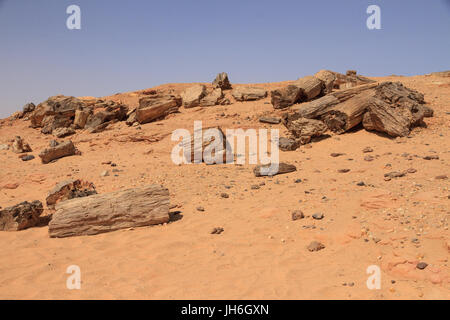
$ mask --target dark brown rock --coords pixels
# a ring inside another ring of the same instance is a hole
[[[75,198],[90,196],[90,195],[97,194],[95,187],[92,183],[85,181],[77,179],[78,180],[69,180],[58,183],[48,194],[46,199],[46,203],[49,208],[53,208],[59,202]]]
[[[41,202],[36,200],[30,203],[26,201],[18,204],[17,205],[0,210],[0,230],[5,231],[17,231],[36,226],[39,222],[39,218],[43,211],[43,206]]]

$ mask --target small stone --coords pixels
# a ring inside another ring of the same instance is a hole
[[[198,212],[199,211],[204,212],[205,211],[204,207],[200,206],[196,208]]]
[[[316,241],[312,241],[308,246],[307,248],[310,252],[319,251],[325,248],[325,246],[321,243]]]
[[[252,185],[251,188],[252,190],[256,190],[260,189],[260,186],[258,185]]]
[[[435,155],[426,155],[428,156],[424,156],[423,159],[426,160],[438,160],[439,158],[439,156]]]
[[[324,217],[325,216],[321,213],[316,213],[311,216],[316,220],[322,220]]]
[[[34,159],[35,157],[32,155],[25,155],[21,157],[20,157],[22,161],[29,161]]]
[[[229,195],[226,193],[221,193],[220,197],[221,196],[223,198],[229,198]]]
[[[104,177],[109,176],[109,171],[107,170],[103,171],[102,171],[100,175],[100,176]]]
[[[447,175],[439,175],[434,178],[437,180],[444,180],[448,179]]]
[[[416,268],[422,270],[425,269],[428,265],[428,264],[424,262],[419,262],[416,267],[418,267]]]
[[[407,171],[407,173],[416,173],[417,171],[417,170],[413,168],[409,168]]]
[[[364,154],[365,153],[369,153],[374,151],[373,150],[371,147],[367,147],[362,150]]]
[[[374,160],[376,158],[372,157],[374,156],[368,155],[364,157],[364,160],[369,162]]]
[[[291,217],[293,221],[300,220],[298,219],[303,219],[304,217],[304,215],[302,211],[300,210],[295,210],[294,212],[293,210]]]
[[[301,183],[302,181],[302,179],[297,179],[293,182],[296,183]]]
[[[362,181],[361,181],[357,183],[357,186],[365,186],[365,183]]]
[[[260,119],[259,117],[259,122],[264,123],[273,124],[277,124],[281,123],[281,118],[273,117],[261,117]]]
[[[218,227],[214,228],[211,232],[211,234],[220,234],[225,230],[221,227]]]
[[[351,170],[347,168],[343,168],[345,169],[339,169],[338,172],[341,173],[347,173]]]
[[[331,153],[330,156],[333,157],[337,157],[345,155],[344,153]]]

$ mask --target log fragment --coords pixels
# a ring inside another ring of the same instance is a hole
[[[278,167],[274,166],[273,164],[259,165],[256,166],[253,171],[256,177],[267,176],[273,176],[279,174],[283,174],[293,172],[297,170],[295,165],[284,163],[280,162],[282,163],[278,163]]]
[[[43,164],[47,164],[52,161],[63,157],[75,155],[77,151],[72,141],[68,140],[57,145],[43,150],[39,155]]]
[[[58,203],[52,219],[49,224],[49,236],[58,238],[74,236],[91,235],[113,231],[126,228],[146,226],[157,224],[165,223],[169,221],[169,190],[159,185],[148,185],[148,186],[103,194],[99,194],[86,197],[73,199]]]
[[[177,112],[180,107],[182,103],[181,97],[172,95],[154,95],[150,96],[142,97],[139,101],[139,106],[136,111],[136,120],[141,124],[147,123],[158,119],[166,116],[171,113]]]
[[[43,211],[43,206],[41,202],[36,200],[30,203],[26,201],[18,204],[17,205],[0,210],[0,231],[17,231],[29,228],[35,226],[39,224],[40,216]]]
[[[336,133],[342,133],[356,126],[362,122],[365,111],[366,112],[370,102],[375,92],[368,90],[353,97],[349,99],[342,103],[336,105],[329,109],[328,111],[322,118],[328,128],[332,131]]]

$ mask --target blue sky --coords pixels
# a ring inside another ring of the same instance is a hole
[[[20,109],[27,102],[38,103],[55,94],[82,96],[99,96],[147,88],[168,82],[211,82],[217,72],[226,71],[234,83],[249,83],[283,81],[314,73],[323,68],[343,72],[348,69],[356,69],[359,73],[370,76],[378,76],[394,74],[413,75],[450,69],[450,0],[444,0],[347,0],[343,1],[261,0],[166,0],[162,1],[142,0],[0,0],[0,118]],[[381,30],[368,30],[366,26],[367,8],[371,3],[381,7]],[[81,7],[81,30],[68,30],[66,8],[73,3]]]

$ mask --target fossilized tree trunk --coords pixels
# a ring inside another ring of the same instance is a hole
[[[164,223],[169,221],[169,190],[159,185],[149,185],[144,187],[109,193],[93,195],[88,197],[73,199],[58,203],[52,219],[49,224],[49,237],[64,237],[86,235],[92,235],[133,227],[138,227]]]

